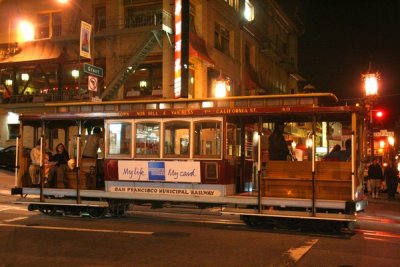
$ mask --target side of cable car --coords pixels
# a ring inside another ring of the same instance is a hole
[[[47,187],[42,176],[40,188],[31,187],[27,181],[28,159],[19,156],[19,165],[15,193],[40,196],[37,200],[23,199],[32,210],[37,209],[50,215],[58,211],[71,212],[86,212],[97,217],[107,211],[119,215],[124,213],[130,204],[150,204],[154,207],[161,207],[166,203],[191,203],[201,207],[219,206],[224,214],[239,215],[249,225],[303,221],[319,223],[323,221],[334,222],[341,227],[355,221],[355,214],[365,209],[367,202],[363,195],[362,157],[363,153],[363,116],[360,108],[345,106],[335,106],[335,97],[330,94],[304,94],[294,95],[243,97],[233,97],[225,99],[152,101],[88,103],[73,112],[67,107],[55,104],[49,108],[56,111],[43,114],[21,116],[21,139],[17,142],[21,147],[31,137],[54,147],[60,140],[65,143],[71,158],[75,158],[76,166],[68,172],[69,188],[64,188],[58,180],[55,187]],[[88,137],[95,127],[102,127],[104,134],[104,142],[96,159],[81,157]],[[272,137],[278,127],[282,127],[281,134],[283,157],[275,155],[280,152],[273,148],[277,142]],[[340,145],[340,157],[328,158],[329,150]],[[41,166],[42,175],[45,166]]]

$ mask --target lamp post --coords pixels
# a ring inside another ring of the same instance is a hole
[[[365,106],[368,112],[369,116],[369,137],[371,153],[370,154],[370,161],[372,164],[374,157],[374,138],[373,115],[373,107],[375,99],[378,97],[378,90],[379,88],[378,83],[380,76],[381,75],[377,72],[372,72],[371,69],[371,64],[368,71],[368,72],[364,74],[362,74],[362,80],[365,92]]]

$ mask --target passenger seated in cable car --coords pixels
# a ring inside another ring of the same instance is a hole
[[[341,146],[337,144],[332,148],[332,150],[321,160],[326,161],[339,161],[339,159],[341,152]]]
[[[52,154],[48,150],[46,154],[46,143],[43,139],[42,147],[43,145],[43,150],[44,152],[41,160],[41,143],[40,138],[37,142],[36,146],[31,150],[30,155],[31,160],[31,164],[29,167],[29,173],[31,180],[32,186],[37,187],[40,185],[40,178],[44,176],[45,175],[40,175],[40,163],[44,164],[46,160],[47,153],[50,153],[50,155]]]
[[[70,161],[69,155],[65,148],[65,146],[61,143],[59,143],[56,147],[56,154],[53,155],[52,160],[56,163],[54,168],[51,169],[49,175],[49,185],[52,186],[56,186],[57,182],[57,179],[62,180],[65,188],[68,188],[68,170],[69,172],[68,163],[69,159]]]
[[[339,160],[342,161],[350,161],[351,157],[351,139],[347,139],[345,142],[345,150],[340,151]]]

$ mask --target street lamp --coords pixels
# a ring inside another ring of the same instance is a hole
[[[215,93],[214,94],[216,98],[222,98],[226,97],[227,93],[227,82],[222,75],[222,73],[221,71],[219,77],[216,81],[215,89]]]
[[[374,140],[373,117],[373,105],[375,100],[378,96],[378,94],[380,74],[377,72],[371,72],[371,64],[367,73],[361,76],[365,92],[365,106],[368,112],[369,116],[369,136],[371,152],[370,160],[371,164],[373,162],[374,154]]]

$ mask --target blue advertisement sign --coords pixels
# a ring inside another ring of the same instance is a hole
[[[148,162],[148,166],[149,180],[152,181],[164,181],[165,179],[165,162],[158,162],[150,161]]]

